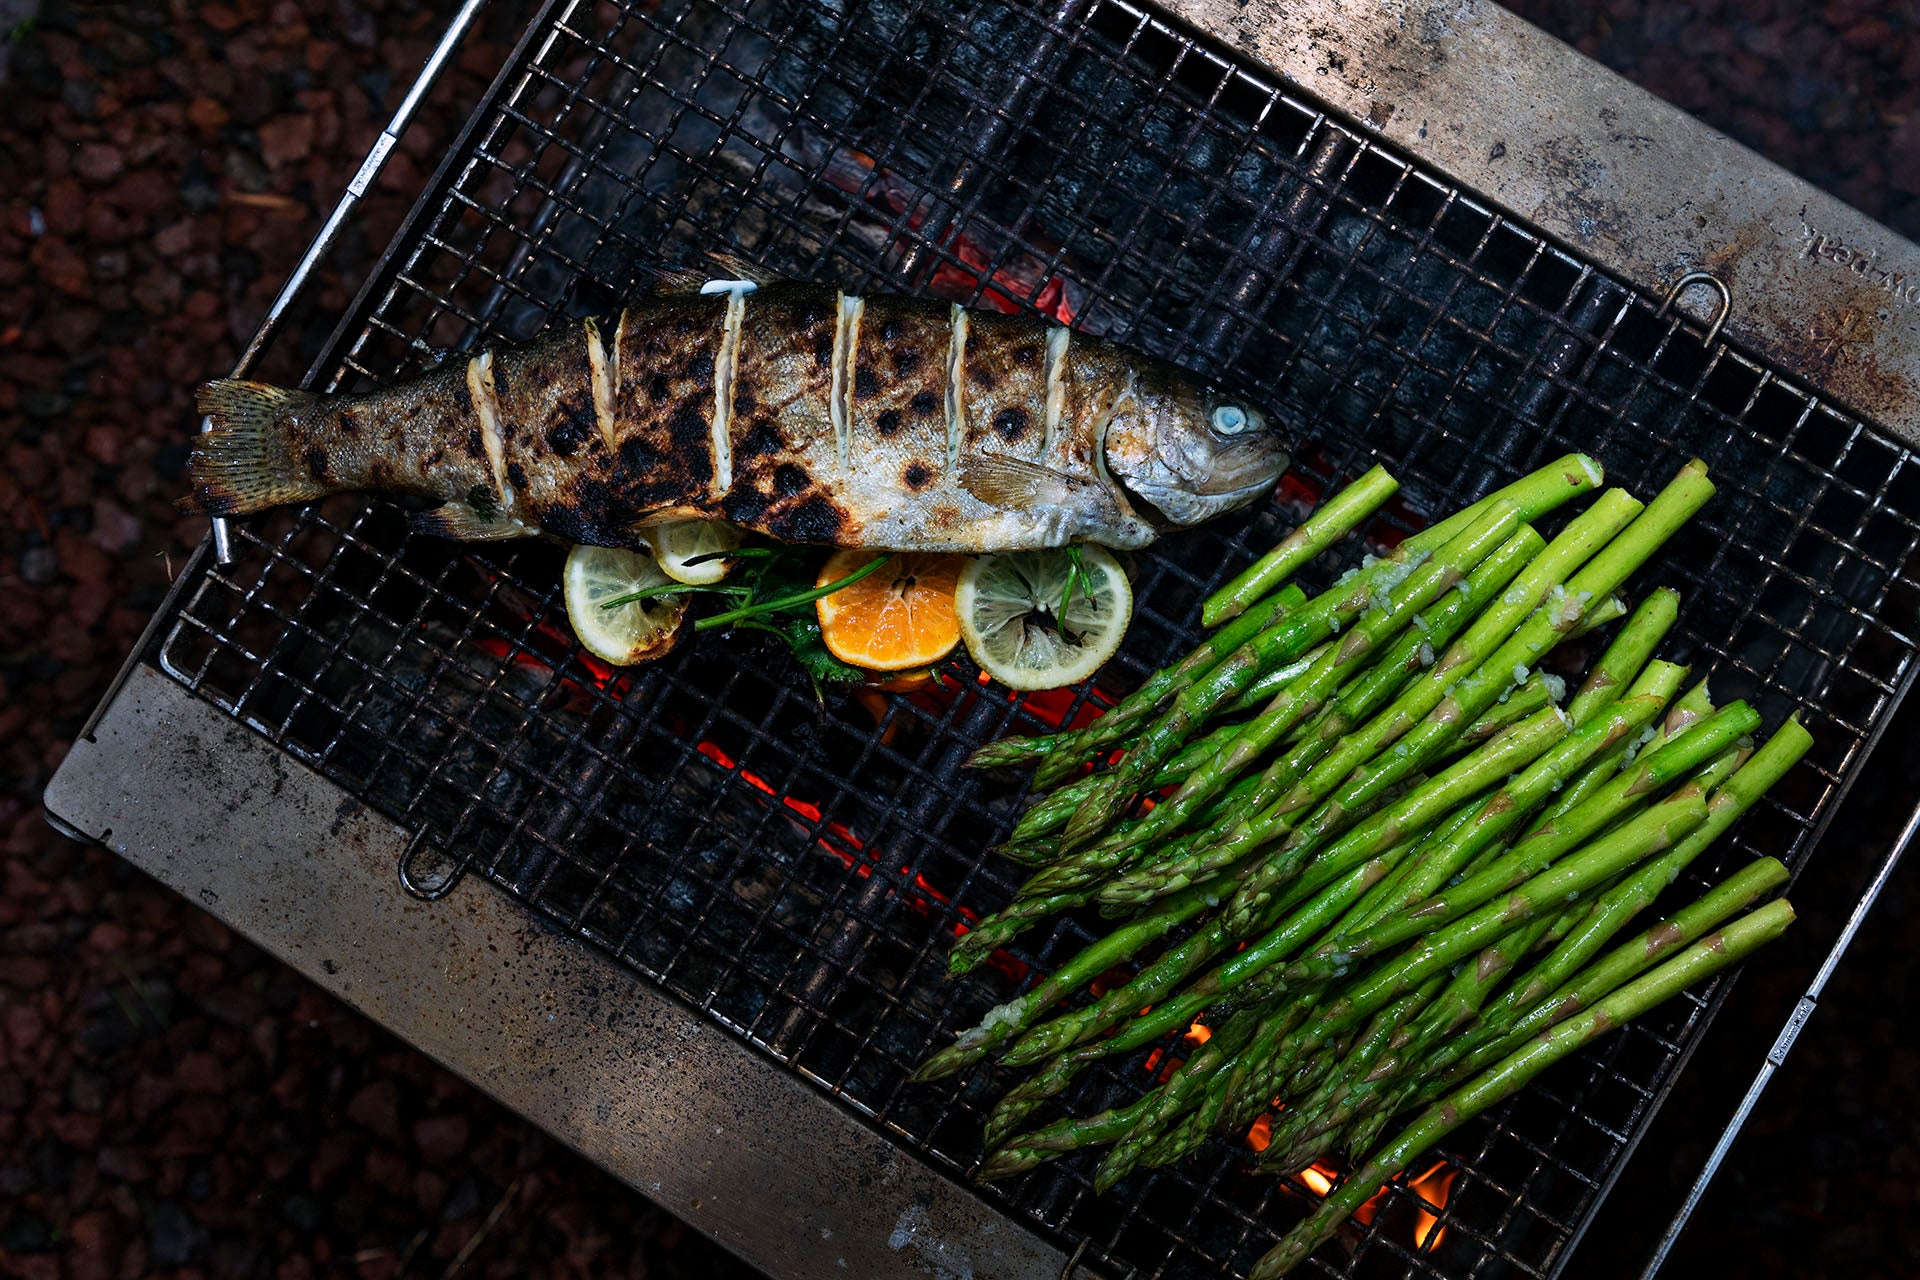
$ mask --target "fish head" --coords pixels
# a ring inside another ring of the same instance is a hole
[[[1105,435],[1105,465],[1141,515],[1167,528],[1193,525],[1248,504],[1272,488],[1291,460],[1283,435],[1264,413],[1244,400],[1211,391],[1174,370],[1149,370],[1136,373],[1130,391],[1114,408]]]

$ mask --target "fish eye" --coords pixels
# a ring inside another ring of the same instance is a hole
[[[1240,407],[1232,405],[1220,405],[1213,410],[1211,421],[1214,430],[1223,435],[1236,435],[1249,430],[1253,425],[1253,417]]]

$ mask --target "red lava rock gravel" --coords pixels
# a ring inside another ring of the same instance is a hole
[[[57,1277],[558,1276],[715,1277],[752,1274],[723,1252],[109,855],[64,841],[44,825],[37,797],[205,524],[176,514],[196,381],[228,367],[437,38],[452,5],[320,0],[205,5],[51,6],[13,43],[0,115],[0,480],[0,1058],[0,1276]],[[355,279],[411,202],[442,141],[431,129],[408,134],[316,291],[315,314],[344,307]],[[434,106],[448,129],[503,59],[520,6],[494,5],[489,26],[448,74]],[[285,342],[267,376],[292,376],[311,351]]]
[[[727,1255],[111,856],[56,837],[38,811],[40,791],[205,524],[174,512],[192,419],[190,387],[229,365],[424,58],[452,7],[448,0],[144,0],[124,5],[54,3],[6,40],[0,80],[0,652],[0,1277],[100,1277],[747,1276]],[[1916,934],[1901,922],[1913,894],[1903,881],[1875,921],[1795,1058],[1705,1211],[1686,1274],[1879,1276],[1920,1274],[1914,1025],[1883,1000],[1912,974]],[[1920,230],[1920,43],[1914,2],[1734,0],[1523,0],[1523,12],[1913,236]],[[495,3],[428,106],[435,127],[408,133],[261,374],[293,376],[433,166],[439,145],[503,59],[526,7]],[[1700,1161],[1711,1127],[1675,1136],[1669,1168],[1633,1169],[1572,1271],[1628,1275],[1647,1231]],[[1792,958],[1747,976],[1772,1016],[1787,1008],[1849,902],[1844,883]],[[1858,795],[1827,843],[1871,858],[1913,790],[1883,783]],[[1729,1031],[1728,1080],[1692,1084],[1669,1111],[1721,1116],[1772,1034],[1761,1025]],[[1915,777],[1915,716],[1889,734],[1888,758]],[[20,22],[25,0],[0,0],[0,25]]]

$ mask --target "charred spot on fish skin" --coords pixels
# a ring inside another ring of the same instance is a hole
[[[369,463],[369,476],[371,487],[378,489],[390,489],[398,486],[400,475],[398,468],[386,457],[374,456]]]
[[[425,458],[423,464],[423,469],[431,469],[437,466],[445,459],[445,446],[437,443],[432,450]]]
[[[982,362],[968,362],[966,369],[966,375],[968,380],[978,385],[982,390],[991,391],[997,384],[997,379],[989,368]]]
[[[845,515],[832,501],[815,495],[770,518],[767,528],[775,537],[796,542],[831,543],[845,526]]]
[[[768,417],[760,417],[753,420],[749,429],[734,446],[736,460],[741,460],[771,455],[784,451],[785,443],[773,420]]]
[[[650,486],[644,483],[631,484],[619,490],[592,475],[577,476],[571,491],[572,504],[550,503],[542,522],[551,532],[575,542],[604,541],[635,524],[645,512],[666,499],[648,492]],[[670,489],[665,498],[674,496]]]
[[[930,416],[937,412],[941,407],[939,395],[930,390],[923,390],[914,396],[910,405],[914,412],[923,416]]]
[[[546,442],[555,455],[562,458],[569,458],[584,444],[596,437],[596,430],[590,415],[583,421],[574,408],[572,401],[562,406],[566,417],[547,434]]]
[[[745,484],[738,484],[721,500],[722,515],[732,523],[746,527],[756,527],[773,504],[773,499],[756,488]]]
[[[774,471],[772,479],[774,491],[779,497],[792,497],[804,492],[811,487],[812,481],[806,470],[802,467],[789,463],[779,465]]]
[[[900,429],[902,424],[901,415],[897,409],[887,409],[878,414],[874,420],[876,429],[883,438],[894,436]]]
[[[663,373],[655,373],[649,381],[647,387],[649,398],[657,403],[666,399],[670,393],[671,387],[671,380]]]
[[[703,401],[690,398],[681,403],[667,423],[669,437],[675,446],[687,446],[705,443],[709,440],[709,425]]]
[[[599,531],[584,518],[577,508],[563,504],[554,504],[541,513],[540,525],[544,531],[566,542],[579,543],[591,543],[597,538]]]
[[[481,433],[477,427],[469,430],[464,443],[468,457],[472,460],[482,462],[487,461],[487,454]]]
[[[326,483],[330,482],[328,471],[329,460],[326,449],[314,445],[307,450],[304,458],[311,478],[317,482]]]
[[[891,357],[897,373],[903,377],[911,376],[922,363],[922,353],[913,347],[904,344],[891,349]]]
[[[357,435],[361,429],[362,424],[354,410],[349,407],[342,407],[338,412],[336,418],[336,424],[339,431],[343,434],[349,436]]]
[[[909,463],[904,469],[902,475],[903,483],[911,490],[918,490],[925,487],[934,477],[933,471],[918,459]]]
[[[1011,360],[1016,366],[1026,369],[1034,369],[1039,367],[1042,361],[1042,351],[1040,347],[1029,345],[1021,345],[1013,348],[1011,354]]]
[[[1003,409],[997,413],[993,419],[993,428],[1006,441],[1010,443],[1018,442],[1026,433],[1030,424],[1030,417],[1025,409],[1016,406]]]
[[[686,376],[699,386],[705,388],[712,388],[715,371],[715,359],[712,351],[702,350],[694,355],[686,364]]]
[[[856,368],[854,378],[854,387],[855,395],[860,398],[872,398],[880,393],[880,383],[878,377],[871,368],[861,366]]]
[[[518,489],[525,490],[529,483],[526,471],[516,459],[507,463],[506,472],[511,483]]]

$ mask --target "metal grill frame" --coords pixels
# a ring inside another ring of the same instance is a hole
[[[1232,367],[1236,334],[1247,322],[1237,327],[1230,321],[1243,314],[1263,282],[1290,280],[1303,255],[1328,245],[1320,230],[1327,206],[1338,202],[1353,176],[1378,159],[1385,158],[1386,177],[1374,176],[1390,188],[1381,200],[1380,210],[1392,210],[1404,184],[1425,181],[1416,170],[1400,165],[1398,177],[1392,176],[1393,152],[1369,139],[1365,130],[1323,113],[1318,106],[1303,108],[1317,118],[1296,154],[1299,181],[1284,208],[1259,210],[1261,215],[1276,217],[1294,232],[1291,242],[1281,235],[1272,239],[1288,252],[1257,262],[1243,252],[1233,259],[1245,269],[1237,276],[1218,283],[1205,305],[1194,306],[1193,312],[1203,317],[1172,340],[1191,364],[1219,361],[1223,367]],[[1516,422],[1531,424],[1537,413],[1557,422],[1569,400],[1577,400],[1587,387],[1585,378],[1572,376],[1578,361],[1596,362],[1609,347],[1624,346],[1636,332],[1638,341],[1652,343],[1646,365],[1656,368],[1667,351],[1684,352],[1699,345],[1677,317],[1664,316],[1664,305],[1656,313],[1651,301],[1635,302],[1626,286],[1629,281],[1646,289],[1649,278],[1621,268],[1606,256],[1599,259],[1616,278],[1604,274],[1582,275],[1566,290],[1562,303],[1551,312],[1560,340],[1521,355],[1522,374],[1532,372],[1537,403],[1529,401],[1514,414]],[[447,191],[457,189],[464,180],[459,171],[474,163],[477,132],[487,114],[478,108],[440,170],[393,243],[397,247],[412,242],[415,256],[404,261],[392,249],[342,320],[321,363],[330,366],[334,363],[331,353],[349,349],[348,365],[367,358],[363,354],[373,333],[359,318],[373,305],[377,312],[393,297],[397,280],[403,278],[417,262],[417,252],[435,238],[428,222],[444,214]],[[1874,739],[1915,676],[1910,652],[1903,652],[1887,674],[1874,679],[1875,690],[1860,692],[1873,705],[1838,759],[1829,760],[1813,790],[1824,793],[1789,801],[1785,811],[1799,828],[1792,838],[1766,850],[1788,854],[1797,872],[1867,757]],[[1548,1222],[1559,1238],[1544,1264],[1550,1272],[1563,1264],[1580,1232],[1725,992],[1725,984],[1694,1000],[1662,1029],[1645,1033],[1657,1043],[1669,1062],[1653,1088],[1627,1108],[1627,1123],[1613,1136],[1618,1155],[1607,1164],[1603,1182],[1588,1189],[1582,1210],[1565,1222]],[[256,552],[263,552],[271,563],[268,567],[283,575],[275,582],[266,568],[237,591],[248,604],[257,604],[270,613],[277,611],[273,590],[285,590],[285,573],[299,574],[300,557],[287,550],[295,545],[295,540],[315,536],[348,548],[365,550],[371,555],[393,544],[395,534],[383,528],[378,508],[337,508],[310,513],[295,523],[284,523],[264,540],[251,536]],[[1911,483],[1910,459],[1903,458],[1896,447],[1876,443],[1875,433],[1809,400],[1805,409],[1794,417],[1783,443],[1831,452],[1832,456],[1822,469],[1843,472],[1856,445],[1864,452],[1880,451],[1888,459],[1887,476],[1875,489],[1857,496],[1863,503],[1855,528],[1856,541],[1870,519],[1887,507],[1895,476],[1905,474]],[[992,177],[991,148],[1004,141],[1019,112],[1011,108],[991,116],[989,125],[975,137],[946,191],[925,190],[920,201],[911,207],[921,226],[967,228],[982,177]],[[565,783],[552,777],[542,779],[544,786],[578,795],[596,785],[614,767],[608,745],[591,745],[586,740],[591,730],[598,732],[595,714],[609,717],[607,722],[625,736],[615,739],[622,746],[631,745],[632,735],[643,733],[641,714],[618,698],[589,698],[596,706],[573,732],[569,747],[574,753],[585,751],[594,759],[584,775]],[[529,24],[526,37],[490,92],[488,102],[496,102],[504,95],[511,102],[520,96],[530,82],[523,66],[539,64],[562,28],[564,21],[550,30],[547,19],[562,7],[556,0]],[[1488,229],[1466,260],[1477,269],[1496,235],[1519,226],[1504,215],[1490,210],[1470,197],[1446,196],[1423,230],[1416,225],[1410,233],[1404,225],[1392,234],[1410,235],[1423,249],[1432,249],[1440,243],[1447,208],[1455,198],[1477,218],[1486,218]],[[1908,531],[1905,548],[1884,567],[1887,577],[1876,599],[1863,609],[1856,603],[1853,607],[1869,620],[1887,604],[1887,591],[1895,591],[1893,606],[1911,611],[1914,544],[1911,535],[1913,507],[1897,507],[1896,513],[1904,516]],[[1199,585],[1199,577],[1191,569],[1183,569],[1178,560],[1198,561],[1217,565],[1221,562],[1213,545],[1197,541],[1191,555],[1165,557],[1155,565],[1164,590],[1142,592],[1150,597],[1188,600]],[[923,281],[943,264],[950,267],[963,265],[939,243],[928,244],[929,237],[919,236],[919,249],[899,258],[873,260],[872,271],[895,277]],[[1757,348],[1769,351],[1773,368],[1791,367],[1796,356],[1807,355],[1804,342],[1793,352],[1769,345],[1771,339],[1757,327],[1753,317],[1740,311],[1731,300],[1745,296],[1744,290],[1729,289],[1727,313],[1711,323],[1717,329],[1725,321],[1729,336],[1743,338]],[[1276,42],[1274,30],[1280,22],[1267,23],[1256,36],[1248,36],[1219,21],[1218,6],[1203,3],[1174,7],[1212,34],[1238,43],[1242,49],[1256,44],[1267,54],[1285,42]],[[396,582],[405,590],[424,588],[429,597],[447,580],[412,576],[415,572],[405,560],[384,552],[385,560],[362,593],[364,599]],[[1149,611],[1142,624],[1150,636],[1144,643],[1131,647],[1135,669],[1152,664],[1140,654],[1166,649],[1183,626],[1174,609]],[[537,656],[544,650],[535,624],[554,604],[550,593],[524,613],[524,626],[512,634],[500,633],[508,657]],[[1131,7],[1111,1],[1093,4],[1071,0],[1040,22],[1047,32],[1071,42],[1073,20],[1086,10],[1111,11]],[[878,874],[879,866],[846,908],[856,918],[872,910],[881,895],[912,892],[895,877]],[[1695,394],[1713,378],[1718,361],[1726,361],[1729,367],[1757,368],[1748,359],[1724,348],[1700,348],[1694,388]],[[937,736],[950,733],[959,712],[957,702],[932,712],[915,708],[899,709],[902,704],[888,714],[903,718],[919,717],[922,729]],[[428,885],[426,873],[417,869],[422,854],[429,852],[418,837],[427,830],[424,824],[408,844],[409,865],[415,865],[414,888],[428,897],[451,892],[454,887],[453,877],[444,876]],[[1307,459],[1307,474],[1323,481],[1339,474],[1353,474],[1351,448],[1344,456],[1323,452]],[[1044,76],[1057,50],[1039,42],[1033,61],[1020,69],[1012,81],[1006,97],[1017,104],[1023,91],[1019,76]],[[1495,467],[1511,463],[1528,442],[1517,432],[1490,444],[1489,476]],[[956,898],[983,890],[1005,892],[992,870],[980,870],[978,881],[963,879],[950,894]],[[838,955],[830,945],[814,971],[815,976],[840,968],[839,980],[844,983],[847,967],[860,943]],[[1802,438],[1811,435],[1808,423],[1845,424],[1848,435],[1836,450],[1829,443]],[[1866,243],[1871,231],[1858,230],[1836,215],[1820,214],[1822,225],[1841,229],[1832,233],[1851,244]],[[984,701],[973,704],[971,716],[980,723],[971,727],[969,735],[990,727],[996,730],[1008,724],[1005,713],[987,716],[994,709]],[[751,1026],[738,1028],[778,1054],[786,1042],[786,1026],[775,1027],[770,1037]],[[1096,1250],[1115,1261],[1128,1237],[1124,1222],[1112,1232],[1111,1239],[1096,1241]],[[1529,262],[1551,262],[1557,254],[1563,261],[1569,260],[1563,250],[1549,241],[1533,239]],[[789,817],[775,806],[764,806],[747,838],[756,841],[764,838],[775,817]],[[288,739],[292,716],[277,723],[253,717],[255,727],[272,740]],[[182,583],[197,583],[204,592],[207,582],[220,580],[203,555]],[[1356,363],[1322,371],[1330,386],[1344,383],[1363,375]],[[1708,644],[1708,654],[1737,666],[1743,660],[1735,652],[1733,628],[1729,628],[1729,638],[1718,651]],[[495,318],[510,291],[513,274],[520,268],[509,266],[491,304]],[[178,595],[163,608],[161,618],[179,613],[193,617],[194,602]],[[440,648],[437,659],[443,669],[456,669],[460,664],[455,645]],[[1167,341],[1163,334],[1122,330],[1120,336],[1149,344]],[[443,575],[465,572],[459,557],[444,558],[435,570]],[[1539,1090],[1529,1098],[1566,1111],[1568,1101]],[[1345,287],[1363,246],[1354,247],[1340,276],[1338,287]],[[325,584],[338,549],[329,551],[325,565],[308,585]],[[333,219],[309,256],[311,262],[337,229],[339,217]],[[1758,379],[1746,404],[1750,410],[1768,386],[1771,375]],[[1534,220],[1543,230],[1554,231],[1552,211],[1534,210]],[[811,991],[806,981],[799,986],[803,1010],[812,998],[827,995],[826,988]],[[1898,431],[1903,424],[1903,411],[1888,412],[1879,424]],[[899,767],[931,776],[928,761],[896,761]],[[1143,19],[1143,30],[1152,27],[1155,40],[1170,38],[1173,30]],[[493,565],[511,580],[516,562],[510,554]],[[202,684],[207,668],[197,675],[167,663],[190,684]],[[1379,1241],[1376,1229],[1374,1250],[1405,1255],[1404,1248],[1396,1250],[1391,1241]],[[1625,1037],[1601,1054],[1604,1062],[1611,1062],[1628,1040]],[[826,818],[814,818],[808,838],[818,838],[827,827]],[[1594,1081],[1574,1081],[1570,1090],[1574,1103]],[[1859,642],[1858,634],[1844,646],[1841,661],[1843,671],[1849,666],[1852,645]],[[912,1137],[882,1114],[876,1117],[899,1137]],[[1196,61],[1215,59],[1203,46],[1189,46]],[[1429,1259],[1405,1257],[1406,1266],[1427,1271]],[[1391,123],[1394,114],[1376,122],[1376,112],[1353,112],[1377,125]],[[1713,532],[1731,538],[1739,532],[1737,520]],[[1910,633],[1895,628],[1889,634],[1910,649]],[[844,789],[825,806],[830,811],[845,806]],[[901,234],[907,230],[907,213],[899,213],[893,230]],[[248,355],[255,355],[270,333],[264,328]],[[781,796],[794,793],[790,779],[776,785]],[[1721,263],[1723,269],[1737,277],[1741,262]],[[555,189],[565,189],[565,170],[552,178]],[[244,696],[233,703],[236,713],[249,713]],[[1815,516],[1811,504],[1799,519],[1803,527]],[[940,770],[955,762],[945,756],[931,763]],[[1290,88],[1285,95],[1297,108],[1303,100]],[[1459,384],[1465,369],[1455,371],[1448,395]],[[1225,76],[1213,92],[1217,98],[1232,80]],[[1391,293],[1396,282],[1388,278],[1375,282]],[[1608,1069],[1598,1078],[1603,1085],[1617,1079]],[[1486,1164],[1486,1152],[1470,1164],[1477,1171]],[[324,700],[323,690],[308,687],[306,695]],[[98,824],[72,823],[81,830],[98,831]],[[1044,965],[1050,956],[1045,950],[1032,958]],[[830,1089],[840,1089],[834,1081],[814,1076]],[[490,600],[497,592],[492,588],[482,588],[481,595]],[[534,49],[536,37],[544,36],[546,48]],[[391,365],[375,366],[371,371],[391,373]],[[1898,325],[1888,325],[1881,332],[1902,333]],[[935,1157],[953,1167],[951,1153]],[[1816,264],[1822,259],[1802,253],[1801,259]],[[1625,477],[1645,488],[1646,477]],[[396,330],[396,340],[418,339]],[[1330,105],[1349,105],[1328,94]],[[1017,1194],[1010,1203],[1015,1210],[1022,1208]],[[335,657],[344,651],[344,642],[336,642]],[[1778,184],[1798,188],[1790,180],[1779,178]],[[1216,1168],[1210,1175],[1216,1182],[1224,1175]],[[296,621],[290,614],[279,614],[289,625]],[[1489,1133],[1488,1143],[1498,1136],[1499,1126]],[[1307,149],[1304,142],[1317,138],[1316,147]],[[1450,181],[1460,181],[1457,171],[1446,175]],[[1678,302],[1683,310],[1689,298],[1680,296]],[[1765,685],[1764,672],[1752,672]],[[1208,322],[1205,317],[1211,313],[1219,322]],[[544,839],[564,838],[547,832]],[[1591,286],[1583,298],[1578,289]],[[370,180],[371,174],[363,167],[362,176]],[[473,638],[471,634],[459,636],[463,642]],[[1175,70],[1180,59],[1190,55],[1177,54]],[[519,87],[509,87],[517,75]],[[1444,374],[1443,367],[1427,371]],[[1637,390],[1624,396],[1630,402]],[[420,326],[422,331],[431,330],[431,324]],[[1518,285],[1512,291],[1518,303]],[[1792,541],[1782,547],[1783,557]],[[1054,944],[1067,945],[1066,937]],[[275,318],[282,312],[276,303]],[[406,1035],[406,1026],[395,1028]],[[1476,446],[1490,443],[1476,439]],[[1060,267],[1058,258],[1049,266]],[[545,887],[534,891],[536,899]],[[1400,119],[1408,118],[1407,113],[1398,113]],[[528,306],[538,301],[527,297]]]

